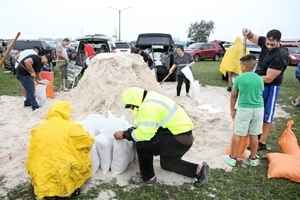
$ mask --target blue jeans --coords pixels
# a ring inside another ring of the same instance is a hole
[[[24,103],[24,106],[31,106],[33,110],[34,110],[40,107],[39,106],[35,98],[35,86],[33,78],[30,76],[24,76],[20,75],[22,76],[17,76],[17,78],[20,82],[24,88],[26,92],[26,99]]]

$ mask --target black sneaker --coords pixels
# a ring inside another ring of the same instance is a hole
[[[227,89],[228,92],[231,92],[232,91],[232,87],[228,86]]]
[[[33,106],[31,104],[25,101],[24,102],[24,107],[26,107]]]
[[[258,151],[264,151],[268,150],[267,145],[259,142],[258,147]]]
[[[155,176],[150,179],[146,181],[143,180],[141,176],[137,175],[138,176],[134,176],[130,178],[129,183],[132,184],[153,184],[157,183],[157,179],[156,176]]]
[[[202,165],[202,167],[199,174],[195,177],[194,184],[199,185],[203,185],[208,183],[209,169],[209,167],[207,163],[205,162],[203,162]]]

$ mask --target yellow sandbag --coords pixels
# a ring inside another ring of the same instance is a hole
[[[71,103],[64,101],[57,102],[50,108],[46,119],[41,122],[31,130],[28,155],[26,166],[28,173],[31,178],[35,193],[38,198],[51,197],[55,196],[64,197],[70,196],[76,189],[81,187],[91,176],[92,172],[92,165],[90,153],[94,140],[84,129],[82,126],[74,122],[70,117],[71,109]]]
[[[221,62],[219,70],[221,73],[225,75],[227,71],[228,72],[232,72],[238,74],[241,72],[240,62],[240,58],[245,55],[245,52],[244,45],[241,38],[239,37],[237,37],[234,42],[232,46],[226,51],[224,56]]]

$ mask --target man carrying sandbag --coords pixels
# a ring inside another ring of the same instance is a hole
[[[156,178],[153,166],[153,156],[160,155],[160,163],[162,168],[188,177],[194,178],[196,184],[202,184],[207,183],[208,179],[209,167],[206,162],[202,162],[202,164],[197,164],[185,161],[180,158],[189,150],[193,142],[192,130],[193,124],[191,120],[184,110],[172,100],[153,91],[149,91],[136,87],[130,87],[125,90],[122,95],[122,100],[126,108],[133,111],[135,126],[124,131],[119,131],[114,134],[114,137],[118,140],[125,139],[136,142],[137,151],[141,177],[133,177],[131,180],[132,183],[156,183]]]
[[[40,53],[38,56],[38,50],[25,50],[21,52],[16,62],[16,76],[25,90],[26,98],[24,102],[24,107],[31,107],[33,111],[39,108],[40,107],[36,99],[35,94],[35,81],[39,83],[39,73],[41,70],[42,65],[48,62],[47,57]]]

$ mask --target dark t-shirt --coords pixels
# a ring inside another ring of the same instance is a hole
[[[24,59],[20,61],[20,63],[17,68],[16,71],[17,76],[30,76],[30,73],[23,67],[25,66],[24,61],[29,58],[31,58],[33,61],[33,66],[32,64],[33,70],[37,73],[39,73],[41,71],[42,65],[41,58],[37,55],[30,55],[24,58]]]
[[[270,83],[264,85],[281,85],[283,77],[284,71],[286,70],[288,63],[288,52],[287,48],[281,47],[270,50],[265,46],[266,38],[264,37],[259,37],[258,41],[258,45],[262,48],[257,67],[255,72],[259,75],[261,76],[265,76],[267,72],[268,68],[269,68],[282,71],[281,72],[281,74],[277,77]]]
[[[181,57],[177,55],[176,55],[174,59],[174,63],[176,66],[176,75],[183,75],[182,71],[181,73],[181,69],[182,69],[188,64],[192,63],[193,61],[193,59],[191,55],[187,53],[183,53],[185,54]]]

